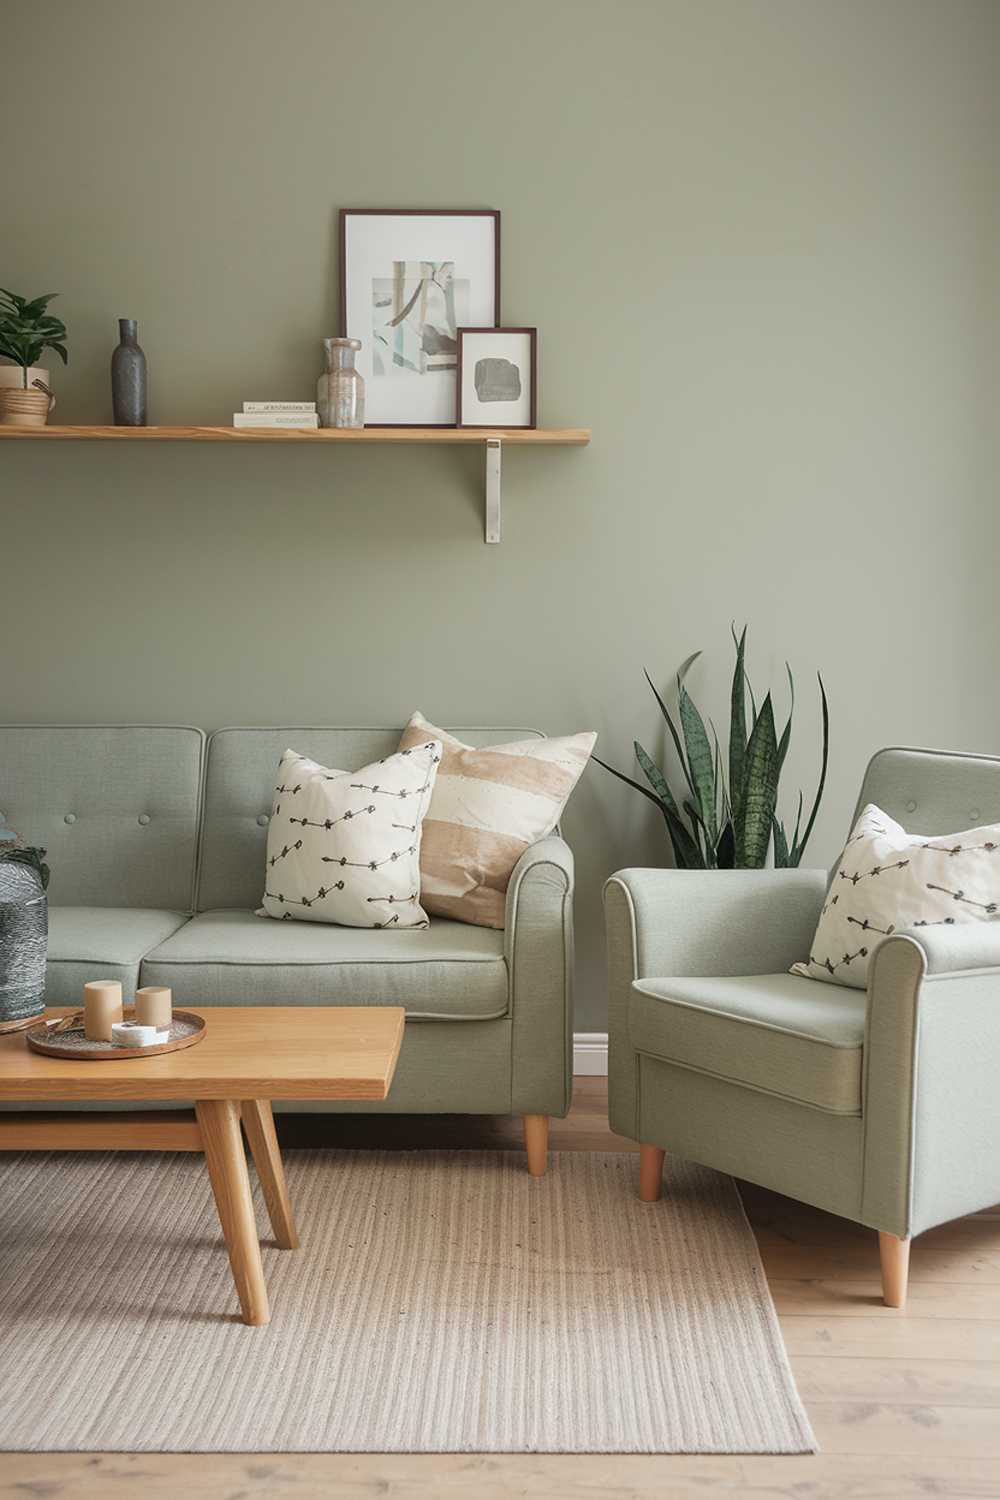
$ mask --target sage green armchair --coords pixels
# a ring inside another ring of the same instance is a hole
[[[824,870],[690,871],[631,869],[614,874],[604,888],[609,956],[609,1104],[612,1129],[641,1143],[640,1196],[650,1202],[658,1197],[665,1149],[872,1227],[879,1235],[884,1301],[895,1308],[905,1303],[910,1239],[922,1231],[1000,1200],[1000,922],[913,929],[883,939],[871,959],[867,992],[790,975],[787,968],[807,956],[829,878]],[[872,801],[911,831],[933,835],[1000,820],[1000,758],[894,748],[877,752],[867,768],[857,809]]]

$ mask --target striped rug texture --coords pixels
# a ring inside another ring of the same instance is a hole
[[[262,1202],[257,1201],[273,1322],[260,1330],[242,1326],[202,1161],[198,1156],[30,1154],[0,1158],[0,1444],[3,1450],[801,1453],[815,1448],[788,1366],[757,1250],[731,1179],[668,1159],[663,1202],[644,1206],[636,1197],[637,1158],[627,1154],[566,1153],[555,1156],[545,1179],[530,1179],[520,1152],[287,1152],[287,1173],[303,1246],[292,1253],[272,1247]]]

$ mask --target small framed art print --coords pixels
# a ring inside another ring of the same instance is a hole
[[[518,328],[460,327],[458,333],[457,423],[459,427],[502,427],[535,428],[537,409],[537,328]]]
[[[463,325],[497,326],[500,316],[500,214],[493,210],[375,210],[341,210],[340,305],[342,335],[362,342],[356,365],[366,383],[366,426],[455,426],[458,326]]]

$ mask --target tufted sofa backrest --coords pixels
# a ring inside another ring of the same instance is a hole
[[[4,822],[28,842],[46,848],[52,873],[49,894],[51,904],[140,907],[188,911],[192,910],[198,841],[199,804],[205,737],[200,729],[180,726],[0,725],[0,808]]]
[[[396,752],[403,729],[399,728],[270,727],[221,729],[210,737],[206,765],[202,844],[197,910],[253,907],[260,903],[263,887],[267,832],[279,759],[288,747],[329,767],[351,771]],[[467,743],[478,746],[544,736],[530,729],[456,729],[451,732]]]

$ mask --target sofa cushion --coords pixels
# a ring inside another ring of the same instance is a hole
[[[189,917],[175,911],[110,907],[56,906],[49,909],[47,1001],[54,1005],[82,1004],[82,986],[92,979],[107,978],[120,980],[127,1000],[131,998],[138,983],[140,961],[144,955],[184,925]]]
[[[147,956],[142,965],[142,983],[171,986],[177,1004],[397,1004],[415,1018],[484,1020],[506,1015],[508,1007],[508,975],[503,953],[504,934],[441,919],[423,930],[365,929],[268,920],[248,911],[220,910],[199,914]]]
[[[846,988],[817,986],[812,980],[781,973],[745,977],[644,979],[633,983],[628,1017],[632,1042],[637,1051],[834,1113],[857,1114],[861,1111],[862,1065],[866,994]]]

